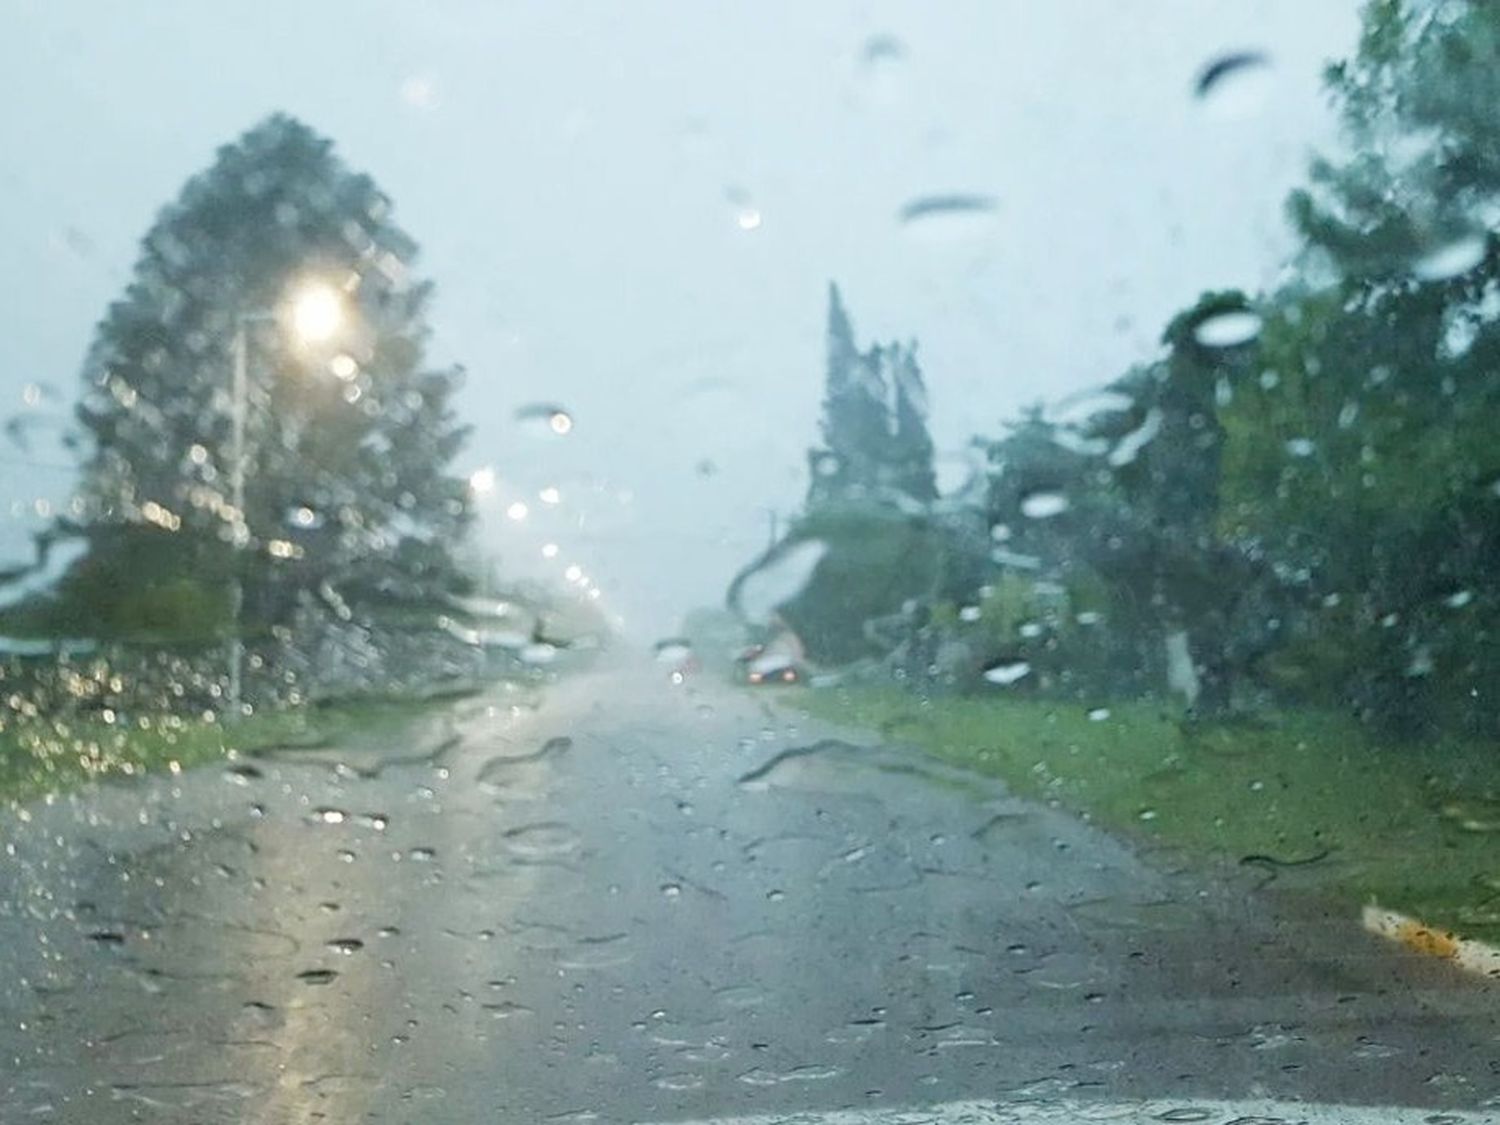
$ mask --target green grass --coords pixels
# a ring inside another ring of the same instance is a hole
[[[1175,846],[1211,860],[1238,863],[1252,856],[1293,863],[1327,853],[1319,862],[1285,867],[1257,858],[1250,862],[1275,877],[1276,890],[1325,896],[1350,909],[1372,900],[1468,936],[1500,942],[1500,747],[1449,742],[1407,748],[1379,744],[1354,722],[1332,714],[1282,713],[1255,724],[1185,727],[1157,706],[1138,702],[1111,706],[1106,717],[1091,718],[1083,707],[1023,699],[922,699],[893,689],[827,690],[785,696],[787,701],[823,718],[879,731],[891,740],[915,743],[945,761],[1000,778],[1017,794],[1048,800],[1138,841]]]
[[[73,788],[90,780],[123,779],[161,771],[178,771],[223,758],[232,750],[249,753],[278,746],[315,746],[410,722],[438,701],[381,699],[312,706],[258,714],[232,726],[195,717],[152,715],[108,721],[103,717],[68,719],[14,714],[0,722],[0,804],[20,802]]]

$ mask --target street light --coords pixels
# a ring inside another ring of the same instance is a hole
[[[248,375],[249,325],[278,320],[277,314],[269,309],[240,313],[236,318],[232,349],[232,401],[230,467],[231,501],[234,515],[233,546],[236,554],[243,551],[249,542],[249,531],[245,515],[245,483],[247,456],[245,434],[248,409]],[[303,343],[325,343],[338,332],[345,319],[344,301],[339,292],[325,283],[310,282],[298,289],[288,302],[289,322],[293,335]],[[242,710],[244,646],[241,634],[243,588],[238,565],[234,569],[231,582],[232,633],[229,664],[228,713],[232,721],[239,720]]]
[[[341,328],[344,318],[343,302],[338,292],[328,285],[321,283],[310,283],[296,293],[291,302],[291,319],[294,332],[299,339],[307,343],[321,343],[330,340]]]

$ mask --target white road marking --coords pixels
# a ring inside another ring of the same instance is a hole
[[[1395,911],[1368,904],[1362,911],[1362,923],[1368,931],[1403,945],[1415,952],[1443,959],[1470,973],[1500,980],[1500,949],[1485,942],[1462,938]]]
[[[1171,1125],[1175,1123],[1285,1125],[1500,1125],[1500,1111],[1464,1111],[1336,1105],[1285,1101],[1176,1099],[1136,1102],[1049,1101],[1006,1104],[999,1102],[963,1101],[909,1109],[845,1110],[731,1117],[678,1122],[672,1125],[1099,1125]]]

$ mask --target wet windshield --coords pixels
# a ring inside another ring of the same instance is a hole
[[[13,5],[4,39],[7,342],[0,415],[0,1120],[78,1122],[1313,1122],[1485,1123],[1500,1114],[1500,711],[1500,8],[1478,0],[1110,4],[376,5],[269,3],[252,12],[198,5]]]

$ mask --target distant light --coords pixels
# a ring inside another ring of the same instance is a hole
[[[469,478],[469,486],[472,492],[478,495],[483,495],[493,491],[496,483],[496,475],[492,468],[486,467],[474,471]]]
[[[574,583],[580,582],[583,578],[583,573],[580,567],[575,564],[566,568],[564,575],[567,580]]]
[[[524,502],[516,501],[508,506],[506,513],[511,520],[518,521],[524,520],[529,515],[529,508]]]
[[[570,432],[573,427],[573,420],[569,414],[559,410],[552,413],[549,417],[549,425],[553,432],[559,435],[564,435]]]
[[[540,490],[538,494],[540,500],[544,503],[550,505],[555,505],[559,503],[561,499],[561,495],[559,489],[553,486],[548,486]]]
[[[352,356],[342,353],[333,357],[330,363],[330,369],[334,375],[343,380],[353,379],[359,371],[359,366]]]
[[[736,221],[741,230],[750,231],[758,229],[762,224],[762,214],[757,208],[746,208],[738,213]]]
[[[551,559],[556,557],[559,552],[559,548],[557,544],[553,543],[547,543],[542,546],[541,553],[544,558]]]
[[[326,284],[314,283],[306,286],[292,300],[292,319],[294,331],[303,342],[316,343],[329,340],[339,329],[344,319],[343,303],[338,292]]]

